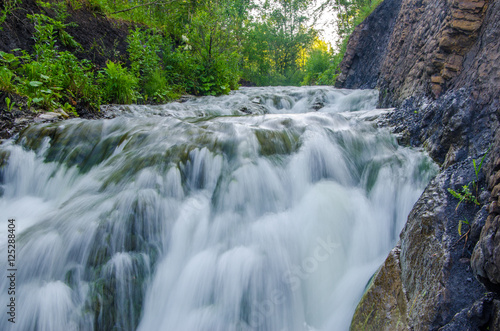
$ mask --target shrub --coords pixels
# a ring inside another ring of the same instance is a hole
[[[103,88],[102,92],[103,94],[103,102],[126,104],[135,102],[137,99],[137,93],[138,81],[136,77],[127,71],[127,69],[122,67],[120,63],[116,63],[112,61],[108,61],[104,70],[100,72],[100,81]]]
[[[0,66],[0,90],[3,91],[11,93],[15,93],[17,91],[16,86],[15,86],[13,81],[14,81],[15,76],[14,72],[13,72],[5,66]]]

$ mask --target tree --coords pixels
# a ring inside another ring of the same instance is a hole
[[[329,80],[324,78],[322,74],[326,72],[330,66],[332,55],[326,43],[320,39],[316,39],[310,51],[308,52],[306,62],[304,68],[305,75],[304,79],[302,83],[304,85],[327,84]]]
[[[198,84],[195,88],[200,95],[209,92],[215,94],[226,93],[237,87],[239,76],[239,70],[238,66],[240,57],[239,52],[238,34],[246,14],[244,9],[246,1],[237,2],[226,0],[207,0],[194,14],[189,25],[186,41],[186,49],[192,53],[195,64],[196,75]]]
[[[246,37],[245,58],[248,62],[245,65],[245,78],[261,85],[293,84],[298,85],[301,80],[301,70],[302,64],[300,63],[301,53],[311,45],[317,32],[307,25],[306,11],[310,2],[309,0],[276,0],[274,1],[266,1],[259,10],[261,19],[250,26]]]

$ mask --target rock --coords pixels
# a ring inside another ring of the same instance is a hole
[[[468,255],[467,251],[473,247],[471,242],[460,238],[457,229],[460,217],[455,214],[456,203],[446,189],[452,187],[458,172],[462,173],[462,177],[466,177],[466,161],[446,169],[431,182],[415,205],[408,217],[407,223],[400,236],[401,240],[401,279],[411,306],[408,312],[411,327],[417,330],[423,330],[436,329],[449,322],[456,313],[472,305],[484,293],[484,288],[478,281],[467,282],[467,278],[473,279],[473,274],[469,265],[459,261]],[[460,211],[468,219],[472,218],[466,214],[473,214],[474,207],[464,205]]]
[[[498,157],[494,157],[490,163],[489,168],[492,173],[489,177],[488,187],[491,191],[490,200],[488,207],[488,213],[484,227],[482,229],[480,239],[473,252],[471,263],[477,278],[486,284],[490,290],[500,291],[500,207],[499,203],[500,181],[500,172],[498,169]],[[492,150],[493,155],[498,155],[500,148],[500,133],[497,133],[495,146]]]
[[[180,103],[185,103],[183,102],[191,101],[196,99],[196,97],[192,95],[182,95],[177,101]]]
[[[439,75],[435,75],[431,77],[431,82],[434,83],[438,84],[442,84],[446,81]]]
[[[473,32],[478,30],[481,26],[482,22],[480,21],[475,21],[463,20],[459,19],[461,20],[452,20],[450,24],[451,27],[455,29],[461,30],[467,32]]]
[[[486,16],[486,8],[491,13],[490,6],[484,1],[433,1],[429,0],[417,1],[404,0],[396,2],[386,0],[354,32],[349,41],[346,55],[340,65],[341,72],[338,77],[336,86],[345,88],[376,87],[387,93],[381,94],[381,107],[398,106],[408,97],[417,95],[439,97],[446,91],[447,86],[431,77],[441,77],[446,80],[456,80],[462,69],[463,56],[470,53],[476,42]],[[494,20],[488,17],[488,24],[493,28]],[[379,23],[378,19],[385,19],[385,24]]]
[[[389,40],[391,31],[393,29],[401,7],[401,0],[386,0],[378,6],[370,16],[354,31],[349,40],[346,53],[340,67],[341,72],[336,81],[336,87],[355,88],[374,88],[377,84],[377,82]]]
[[[320,100],[315,100],[312,105],[312,109],[316,111],[317,111],[322,108],[324,107],[324,102]]]
[[[247,107],[243,107],[239,109],[239,111],[244,113],[247,114],[251,114],[251,112]]]
[[[54,112],[45,112],[47,113],[42,113],[37,116],[34,121],[37,122],[54,121],[62,119],[63,116],[61,114]]]
[[[443,89],[441,85],[439,84],[433,84],[432,87],[432,94],[435,98],[439,97],[442,93]]]
[[[386,325],[395,326],[403,314],[394,313],[406,310],[407,315],[405,327],[415,330],[458,330],[499,329],[500,303],[489,294],[483,297],[486,288],[500,295],[500,156],[500,76],[498,66],[500,59],[500,1],[463,0],[445,1],[418,1],[402,0],[394,26],[385,32],[390,36],[387,49],[379,51],[382,61],[377,72],[368,77],[377,77],[375,86],[380,90],[379,107],[396,107],[395,111],[387,115],[386,121],[406,144],[424,147],[435,160],[442,165],[442,171],[429,185],[415,205],[400,236],[400,273],[392,262],[396,253],[391,253],[363,297],[353,319],[352,329],[384,329]],[[361,27],[353,35],[342,69],[340,84],[347,88],[357,87],[356,76],[363,66],[369,66],[374,55],[369,38],[381,38],[377,32],[362,34]],[[479,186],[478,193],[481,207],[465,203],[460,203],[446,191],[450,188],[457,190],[475,180]],[[490,151],[492,158],[486,160],[478,179],[473,169],[472,159],[479,161],[495,140],[497,145]],[[406,295],[406,301],[395,300],[395,291],[392,285],[401,288]],[[468,235],[462,238],[458,233],[459,220],[469,220],[472,226],[462,225],[462,231]],[[492,192],[480,193],[487,185]],[[370,316],[372,306],[377,308]]]
[[[408,316],[407,314],[408,304],[401,280],[401,271],[399,258],[400,252],[400,247],[396,246],[389,254],[383,265],[374,276],[357,307],[353,317],[350,330],[408,330]]]
[[[498,310],[500,302],[495,299],[495,295],[492,293],[487,293],[480,299],[473,304],[472,307],[464,309],[455,315],[449,323],[439,329],[439,331],[471,330],[498,330],[499,324],[497,324],[493,318],[495,315],[495,311]]]
[[[54,111],[59,114],[64,118],[69,118],[69,115],[61,108],[59,108]]]

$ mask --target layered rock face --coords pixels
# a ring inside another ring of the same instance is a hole
[[[337,86],[346,88],[375,87],[380,90],[380,106],[397,108],[386,120],[400,136],[401,142],[415,146],[423,146],[442,167],[442,171],[429,185],[414,207],[400,236],[400,243],[377,273],[362,299],[353,318],[352,329],[386,330],[403,329],[426,330],[453,330],[500,329],[500,162],[500,133],[495,136],[499,125],[500,111],[500,0],[449,0],[445,1],[407,0],[391,1],[387,0],[356,30],[348,45],[347,55],[342,64]],[[466,186],[480,203],[460,201],[449,193],[449,189],[459,192]],[[380,24],[385,24],[385,36],[381,34]],[[368,85],[359,84],[367,76]],[[380,40],[380,47],[375,46],[374,39]],[[381,59],[376,66],[373,62],[374,58]],[[480,170],[479,165],[484,156],[485,161]],[[386,17],[396,17],[392,23]]]
[[[349,86],[349,88],[375,88],[377,84],[382,64],[386,56],[388,43],[391,36],[387,32],[393,30],[401,5],[401,0],[386,0],[376,8],[372,14],[353,32],[350,38],[349,44],[340,67],[341,72],[337,78],[337,85]]]

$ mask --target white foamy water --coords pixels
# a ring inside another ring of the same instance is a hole
[[[123,106],[115,109],[116,119],[89,121],[75,119],[59,123],[32,126],[14,140],[0,144],[0,185],[0,257],[7,259],[7,219],[16,219],[16,325],[8,322],[7,310],[9,281],[5,267],[0,270],[0,299],[5,311],[0,316],[1,330],[236,330],[346,330],[366,284],[396,242],[410,210],[436,169],[427,156],[415,150],[398,146],[394,137],[369,120],[381,112],[376,109],[377,91],[338,90],[327,87],[299,88],[276,87],[272,88],[246,88],[222,97],[203,97],[183,103],[176,102],[160,106]]]

